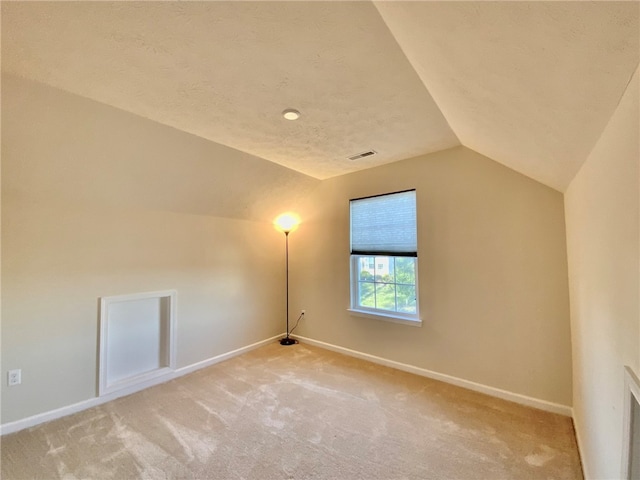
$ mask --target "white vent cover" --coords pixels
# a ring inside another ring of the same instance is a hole
[[[350,160],[356,160],[367,157],[372,156],[377,154],[377,152],[373,150],[369,150],[369,151],[364,152],[350,156],[347,158]]]

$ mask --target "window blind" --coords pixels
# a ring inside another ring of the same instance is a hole
[[[351,216],[351,254],[364,255],[378,255],[417,256],[416,198],[415,190],[351,200],[350,204]]]

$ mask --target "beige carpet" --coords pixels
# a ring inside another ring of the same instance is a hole
[[[273,344],[173,381],[65,418],[1,438],[2,479],[254,479],[258,480],[285,479],[582,479],[571,420],[434,381],[305,345],[286,347]]]

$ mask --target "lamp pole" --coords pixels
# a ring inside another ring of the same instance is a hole
[[[288,248],[288,240],[289,230],[284,231],[285,235],[285,254],[286,276],[286,337],[280,340],[280,345],[292,345],[297,342],[289,337],[289,287]]]

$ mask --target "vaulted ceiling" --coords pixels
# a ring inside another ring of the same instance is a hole
[[[2,2],[2,71],[41,82],[119,108],[322,179],[463,144],[472,149],[558,190],[564,190],[587,156],[611,116],[639,62],[640,3],[634,2],[251,2]],[[286,108],[296,108],[303,114],[298,121],[286,121],[280,114]],[[346,157],[373,149],[377,154],[354,162]]]

